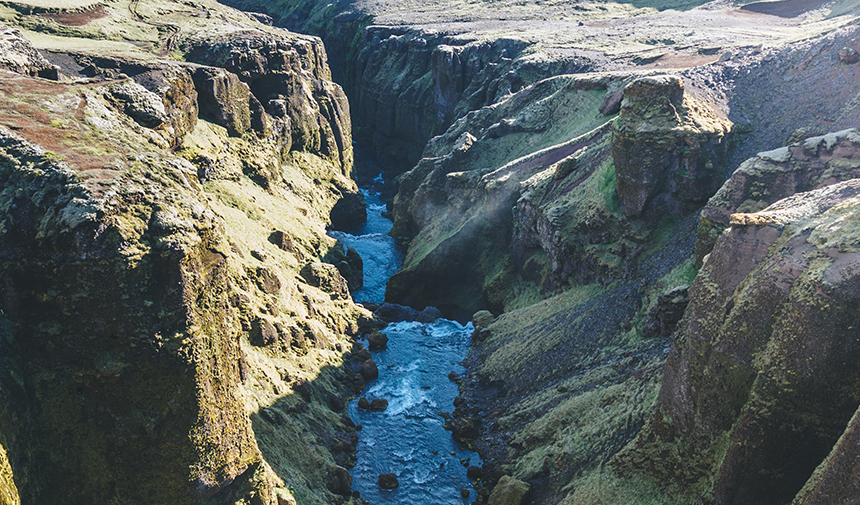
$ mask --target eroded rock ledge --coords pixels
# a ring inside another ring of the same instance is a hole
[[[829,458],[827,453],[844,454],[843,431],[849,439],[853,431],[852,417],[860,404],[857,333],[854,315],[860,299],[856,280],[860,183],[856,179],[785,198],[755,214],[732,214],[728,230],[720,236],[690,290],[690,304],[665,368],[657,412],[635,443],[615,462],[620,471],[651,475],[678,496],[711,495],[716,503],[831,503],[822,489],[833,489],[832,476],[844,471],[843,455]],[[834,491],[838,497],[852,491],[847,480]]]
[[[48,54],[59,82],[36,78],[41,60],[0,73],[0,309],[0,501],[15,503],[108,503],[118,495],[134,503],[333,503],[351,491],[343,483],[357,436],[344,410],[345,397],[364,382],[350,366],[355,336],[378,325],[367,310],[352,303],[337,267],[319,262],[341,245],[326,235],[330,211],[343,195],[358,191],[348,176],[352,166],[349,112],[341,89],[330,81],[321,41],[240,25],[216,37],[188,34],[184,47],[204,64],[81,52]],[[310,282],[299,274],[306,264],[324,265],[327,282]],[[15,37],[23,58],[37,53],[21,35],[4,29]]]

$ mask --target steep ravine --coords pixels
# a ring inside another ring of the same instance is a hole
[[[349,471],[360,435],[347,410],[360,415],[347,397],[361,393],[413,397],[414,388],[366,389],[370,354],[358,340],[383,324],[348,293],[360,284],[359,259],[326,233],[327,226],[361,212],[352,176],[352,130],[399,179],[387,176],[395,238],[408,247],[403,268],[389,282],[388,299],[420,307],[435,305],[462,322],[473,319],[472,348],[448,425],[456,439],[479,450],[484,460],[478,503],[515,503],[820,503],[855,497],[857,370],[841,358],[856,355],[855,305],[857,132],[843,129],[860,124],[859,6],[851,0],[835,0],[793,10],[795,2],[691,1],[671,4],[658,0],[624,4],[545,1],[509,14],[513,1],[464,6],[445,1],[420,3],[424,26],[396,2],[266,2],[276,21],[326,36],[333,69],[320,39],[271,28],[267,16],[244,14],[210,1],[87,2],[71,10],[30,8],[24,0],[0,11],[0,18],[27,31],[2,30],[0,128],[0,308],[0,503],[343,503],[356,486]],[[444,334],[465,335],[460,324],[441,322]],[[430,424],[439,422],[426,402],[419,403]]]
[[[445,430],[446,419],[440,413],[449,409],[458,393],[457,383],[448,378],[450,373],[462,374],[460,362],[467,353],[472,328],[428,314],[415,320],[395,321],[378,333],[368,338],[372,356],[380,375],[363,391],[359,400],[350,402],[348,410],[353,421],[362,426],[357,448],[356,465],[351,469],[354,489],[373,503],[417,503],[460,504],[465,500],[464,492],[475,498],[466,467],[472,467],[472,479],[481,462],[477,455],[456,443]],[[386,282],[403,260],[392,238],[386,235],[393,223],[381,215],[386,206],[379,200],[379,194],[372,190],[364,190],[368,204],[368,218],[365,224],[348,232],[331,232],[346,246],[355,248],[364,258],[364,287],[352,293],[356,301],[377,304],[383,302]],[[396,489],[381,489],[377,481],[382,474],[393,474],[399,483]],[[385,401],[383,411],[376,405]]]

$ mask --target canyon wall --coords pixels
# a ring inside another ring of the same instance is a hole
[[[220,9],[222,24],[201,30],[167,4],[161,15],[182,25],[175,40],[186,62],[155,58],[147,52],[131,55],[101,52],[37,52],[20,31],[3,28],[3,46],[22,49],[0,72],[3,103],[0,109],[0,392],[0,503],[333,503],[351,491],[344,483],[357,435],[343,408],[358,376],[348,367],[355,336],[375,322],[371,313],[353,303],[335,266],[320,262],[343,245],[325,235],[331,209],[346,195],[355,195],[349,108],[341,88],[331,81],[322,41],[256,25],[245,16],[212,4],[210,10]],[[318,265],[326,279],[301,275],[306,265]],[[51,69],[54,80],[38,79],[42,68]]]
[[[726,231],[720,235],[690,290],[690,302],[666,364],[656,413],[636,441],[615,462],[620,471],[650,475],[677,496],[712,496],[713,503],[821,503],[824,488],[838,496],[853,492],[850,478],[836,486],[822,482],[822,476],[841,472],[839,459],[827,455],[846,451],[842,437],[853,434],[852,419],[860,401],[857,392],[858,371],[855,364],[857,333],[852,316],[857,306],[855,241],[858,182],[853,179],[786,197],[756,213],[732,213]],[[811,138],[784,151],[837,159],[839,165],[857,167],[858,131],[850,130],[827,136]],[[822,167],[798,166],[793,174],[821,173]],[[746,175],[738,172],[726,185],[736,187]]]
[[[724,10],[672,5],[670,32],[660,32],[658,11],[617,14],[614,4],[564,3],[586,13],[532,36],[538,25],[488,24],[478,37],[465,21],[419,26],[399,21],[367,3],[233,1],[263,14],[244,14],[206,0],[183,4],[155,1],[112,10],[81,9],[72,22],[54,12],[2,10],[0,18],[33,31],[42,53],[13,31],[3,29],[0,192],[0,308],[0,503],[83,503],[102,501],[193,503],[334,503],[346,501],[355,428],[343,412],[347,396],[362,389],[354,337],[377,324],[370,313],[352,303],[338,265],[345,253],[325,233],[337,201],[355,201],[351,126],[389,169],[396,237],[409,248],[403,270],[390,281],[388,299],[416,306],[437,305],[450,317],[475,320],[474,349],[450,426],[456,438],[479,449],[485,459],[484,496],[500,478],[536,503],[651,503],[712,501],[718,503],[820,503],[855,492],[849,479],[856,435],[856,370],[840,357],[853,355],[853,275],[856,131],[839,131],[860,122],[856,23],[838,21],[857,7],[841,1],[796,24],[794,11],[776,11],[788,35],[767,32],[751,38],[745,25],[724,39],[690,40]],[[316,33],[325,39],[288,34],[271,23]],[[760,19],[732,4],[731,21]],[[697,222],[696,212],[733,172]],[[676,28],[680,18],[695,24],[690,34]]]

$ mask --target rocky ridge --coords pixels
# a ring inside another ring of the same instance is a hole
[[[826,503],[820,488],[821,474],[841,472],[827,455],[837,447],[844,430],[851,432],[851,421],[860,400],[853,392],[858,373],[851,364],[856,331],[850,315],[856,302],[853,278],[858,182],[854,179],[787,197],[756,213],[733,213],[727,231],[719,237],[690,290],[690,304],[666,364],[657,412],[635,442],[617,460],[617,470],[650,474],[678,496],[712,495],[714,503]],[[837,495],[851,492],[850,478],[835,490]],[[855,129],[840,136],[857,146],[857,133]],[[857,162],[850,154],[844,162]],[[823,139],[808,140],[810,145]]]
[[[194,30],[195,17],[168,7],[166,18],[178,22],[169,42],[195,63],[160,59],[149,54],[94,50],[37,52],[21,31],[2,29],[6,60],[28,62],[0,70],[4,102],[0,110],[0,280],[0,341],[0,503],[110,503],[118,495],[131,502],[196,503],[329,503],[342,501],[351,489],[343,484],[356,438],[353,425],[343,413],[345,398],[365,381],[350,366],[355,336],[379,325],[365,308],[353,304],[337,267],[320,262],[343,246],[326,235],[329,213],[341,196],[358,192],[353,181],[349,110],[341,89],[331,82],[321,41],[258,25],[246,16],[212,3],[203,12],[223,14],[215,35]],[[122,12],[75,27],[77,35],[105,34],[124,23]],[[31,29],[41,14],[29,11],[12,19]],[[308,264],[325,266],[310,280],[300,272]],[[50,67],[54,81],[36,77]]]

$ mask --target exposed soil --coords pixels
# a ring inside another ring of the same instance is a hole
[[[78,12],[60,12],[42,13],[40,16],[51,19],[62,25],[69,26],[83,26],[94,20],[102,18],[107,16],[104,6],[100,5],[92,9]]]
[[[816,9],[830,2],[830,0],[782,0],[774,2],[758,2],[746,5],[741,8],[742,10],[786,18],[794,18],[810,10]]]
[[[32,143],[39,145],[56,154],[60,160],[67,162],[88,184],[97,196],[115,176],[119,174],[118,167],[125,152],[117,145],[94,145],[91,132],[78,123],[86,106],[86,99],[82,96],[65,110],[56,112],[45,106],[47,102],[70,92],[69,86],[39,79],[16,76],[0,79],[0,95],[6,96],[29,97],[27,102],[22,101],[10,107],[6,107],[0,110],[0,124]]]

